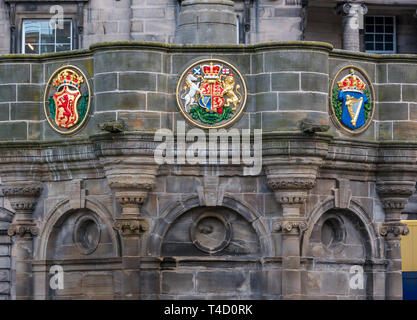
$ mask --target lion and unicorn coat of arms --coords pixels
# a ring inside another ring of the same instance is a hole
[[[221,60],[213,59],[200,61],[187,68],[178,82],[177,91],[177,102],[183,115],[191,122],[196,125],[203,128],[218,128],[223,127],[237,121],[243,111],[246,100],[246,87],[243,78],[236,68]]]

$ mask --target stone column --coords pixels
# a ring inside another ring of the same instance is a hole
[[[234,2],[230,0],[183,0],[181,4],[181,8],[178,25],[175,37],[175,42],[182,44],[236,44],[236,15],[233,8]]]
[[[20,184],[3,186],[2,189],[4,196],[8,198],[12,207],[15,211],[14,219],[8,231],[9,236],[15,236],[13,243],[13,251],[16,264],[16,299],[21,300],[33,299],[32,263],[33,253],[33,238],[38,235],[38,228],[34,222],[32,214],[42,189],[40,184],[36,183],[18,183]]]
[[[307,198],[308,190],[314,187],[318,168],[317,166],[287,166],[283,165],[275,168],[267,168],[268,185],[274,192],[276,199],[281,205],[283,209],[283,217],[274,223],[273,231],[282,233],[282,295],[283,299],[301,299],[302,295],[301,280],[301,237],[303,232],[307,229],[306,218],[301,209]]]
[[[347,2],[337,7],[337,12],[343,14],[342,25],[342,47],[344,50],[355,51],[360,51],[360,45],[359,22],[360,16],[367,14],[367,6],[364,4]]]
[[[141,261],[145,254],[145,250],[143,240],[143,234],[149,230],[150,226],[150,221],[141,215],[140,207],[146,200],[148,193],[155,186],[155,179],[158,167],[155,163],[153,158],[141,157],[107,157],[102,159],[102,161],[110,187],[115,194],[115,198],[122,209],[121,215],[115,219],[114,228],[120,232],[122,239],[122,256],[123,274],[122,293],[125,299],[136,299],[140,298],[140,273]]]
[[[380,227],[379,234],[385,238],[385,256],[388,261],[386,277],[386,299],[394,299],[401,300],[403,292],[402,287],[401,245],[401,235],[408,235],[408,227],[401,222],[401,211],[406,207],[409,198],[413,193],[415,189],[415,181],[381,181],[377,183],[376,190],[381,199],[385,213],[385,221]]]

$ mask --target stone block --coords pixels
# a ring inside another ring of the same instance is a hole
[[[1,123],[0,126],[0,139],[4,141],[5,140],[11,141],[16,140],[23,140],[27,139],[27,123],[25,122],[14,122],[10,123]]]
[[[139,71],[162,72],[162,64],[161,53],[157,52],[147,51],[114,51],[110,52],[101,52],[94,55],[94,69],[96,73],[101,73],[115,71]]]
[[[326,111],[327,109],[327,95],[323,94],[313,93],[279,93],[279,107],[278,105],[279,110],[303,110]]]
[[[40,122],[36,123],[32,122],[29,122],[28,125],[28,139],[33,140],[39,140],[41,136],[42,128],[42,126]]]
[[[290,71],[298,71],[328,73],[328,55],[323,53],[310,51],[304,51],[287,50],[289,51],[269,52],[265,53],[265,69],[271,72]]]
[[[388,82],[393,83],[415,83],[417,78],[417,65],[409,64],[405,64],[401,63],[403,64],[390,64],[387,66],[388,70]]]
[[[253,54],[251,57],[251,65],[252,69],[251,70],[251,74],[257,74],[263,72],[264,72],[263,67],[264,61],[264,57],[263,53],[258,53],[260,54]]]
[[[191,273],[184,273],[176,271],[174,272],[162,272],[162,293],[171,294],[186,294],[184,293],[191,294],[194,290],[194,275]]]
[[[41,99],[41,85],[23,84],[17,86],[17,100],[20,101],[32,101],[39,102]]]
[[[379,102],[390,101],[400,101],[401,99],[401,85],[385,84],[387,85],[381,85],[375,86],[375,88]]]
[[[38,103],[11,103],[10,112],[10,119],[13,120],[40,120],[41,105]]]
[[[262,113],[262,129],[265,131],[278,131],[297,130],[299,129],[301,120],[311,120],[314,124],[323,125],[328,125],[329,123],[328,114],[325,112],[311,112],[311,113],[303,111],[295,112],[289,112],[281,111],[279,112],[266,112]]]
[[[218,293],[223,294],[228,292],[237,294],[240,292],[246,292],[248,288],[246,276],[243,271],[235,271],[231,272],[219,271],[208,272],[202,271],[197,273],[196,277],[197,281],[197,291],[200,293]]]
[[[99,92],[114,91],[117,89],[117,74],[115,73],[110,73],[106,74],[98,74],[94,76],[94,84],[95,92]]]
[[[409,104],[410,114],[410,120],[417,120],[417,104],[411,103]]]
[[[199,178],[195,177],[188,177],[172,176],[168,176],[166,180],[166,185],[168,194],[169,193],[196,193],[197,191],[197,187],[201,185],[201,181]]]
[[[0,103],[0,121],[6,121],[10,119],[9,111],[10,105],[9,103]]]
[[[273,92],[269,92],[267,93],[261,93],[254,95],[248,96],[247,103],[247,111],[249,112],[270,111],[274,111],[278,109],[277,104],[277,93]]]
[[[96,111],[102,111],[125,110],[142,110],[146,109],[146,94],[137,92],[110,92],[108,93],[103,93],[95,95],[96,103]]]
[[[127,113],[123,112],[119,112],[118,117],[119,119],[124,120],[126,127],[128,131],[157,131],[160,127],[160,114],[156,112],[131,112]]]
[[[387,81],[387,65],[385,64],[378,64],[376,68],[376,82],[379,83],[386,83]]]
[[[417,85],[402,85],[402,101],[406,101],[415,102],[417,103]]]
[[[31,83],[42,83],[44,82],[43,71],[43,65],[41,64],[31,64]]]
[[[11,83],[30,83],[31,79],[30,78],[30,64],[29,64],[10,63],[12,64],[4,64],[0,65],[0,84]]]
[[[131,31],[134,32],[143,32],[143,21],[141,20],[133,20],[131,24]]]
[[[299,73],[272,73],[271,76],[271,90],[274,91],[296,91],[300,90],[300,77]]]
[[[16,101],[16,85],[0,85],[0,102],[3,102]]]
[[[8,257],[0,257],[0,268],[2,269],[6,269],[10,268],[10,258]]]
[[[401,140],[412,141],[416,139],[417,139],[417,122],[408,122],[402,121],[404,122],[394,122],[393,125],[393,139],[396,140]]]
[[[158,294],[160,289],[159,290],[160,286],[159,271],[141,271],[140,274],[140,292],[146,294]]]
[[[149,91],[156,91],[156,74],[148,73],[134,73],[131,72],[127,73],[119,73],[119,90],[128,90]]]
[[[0,294],[9,294],[10,292],[10,283],[8,282],[0,282]]]
[[[394,103],[379,103],[377,104],[377,108],[379,112],[379,116],[378,119],[382,121],[387,120],[408,120],[408,103],[398,103],[392,102]]]
[[[263,92],[267,92],[271,90],[270,88],[271,82],[271,75],[269,74],[259,74],[257,75],[249,76],[247,77],[248,81],[248,92],[253,93]]]
[[[329,89],[329,77],[326,75],[310,73],[302,73],[301,76],[301,90],[304,91],[316,91],[321,92],[328,93]]]
[[[0,270],[0,281],[10,281],[10,271],[8,270]]]

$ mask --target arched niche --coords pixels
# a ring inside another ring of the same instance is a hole
[[[274,248],[262,216],[247,204],[228,195],[224,199],[222,206],[212,207],[201,206],[198,197],[190,197],[174,203],[163,211],[151,231],[147,248],[148,255],[159,256],[177,255],[184,256],[192,256],[247,255],[260,255],[269,256]],[[217,241],[210,243],[204,243],[203,233],[215,235],[209,232],[216,232]],[[177,247],[177,250],[171,251],[167,250],[167,243],[172,243],[172,248]],[[237,249],[241,243],[241,248]]]

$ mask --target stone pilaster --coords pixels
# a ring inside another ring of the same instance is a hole
[[[267,168],[268,186],[274,191],[277,202],[280,203],[283,209],[283,217],[279,221],[275,221],[273,227],[273,232],[281,232],[282,250],[282,295],[283,299],[299,299],[302,297],[301,284],[301,238],[302,234],[307,228],[306,218],[302,212],[301,209],[307,198],[308,191],[315,186],[317,171],[318,167],[310,166],[300,166],[294,165],[293,167]]]
[[[175,38],[175,43],[188,44],[236,44],[236,15],[233,8],[234,2],[230,0],[183,0],[181,3],[181,11],[179,15],[179,20]]]
[[[382,203],[385,213],[385,220],[380,227],[379,233],[385,240],[385,255],[388,262],[386,278],[386,299],[402,299],[402,283],[401,260],[401,235],[408,235],[408,227],[401,222],[401,211],[406,207],[409,198],[413,194],[415,187],[415,181],[381,181],[377,183],[376,189]]]
[[[121,157],[106,157],[101,160],[105,170],[107,179],[110,187],[113,191],[116,199],[122,210],[121,215],[116,218],[113,227],[120,232],[122,239],[122,248],[123,280],[123,296],[127,299],[138,299],[140,296],[140,266],[144,253],[143,235],[150,229],[150,221],[142,216],[140,208],[147,198],[149,192],[154,187],[156,175],[158,167],[155,163],[153,158],[145,157]]]
[[[336,11],[343,15],[342,24],[342,47],[344,50],[355,51],[360,51],[360,41],[359,26],[360,18],[367,13],[367,5],[359,3],[348,2],[337,6]]]
[[[14,219],[8,231],[8,235],[15,238],[13,242],[13,251],[15,256],[16,266],[16,299],[24,300],[33,298],[32,264],[33,252],[33,238],[38,235],[39,230],[33,220],[32,214],[42,189],[39,183],[19,183],[15,185],[7,185],[2,187],[3,194],[10,202],[11,206],[15,211]]]

